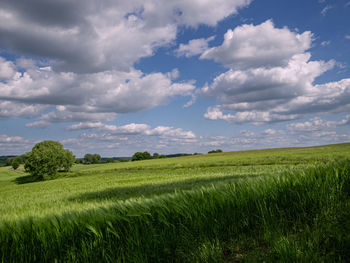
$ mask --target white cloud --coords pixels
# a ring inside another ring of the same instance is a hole
[[[350,123],[350,115],[347,115],[345,118],[339,121],[328,121],[323,119],[319,117],[314,117],[309,120],[309,121],[298,123],[292,123],[287,125],[286,128],[291,131],[300,132],[320,131],[324,131],[329,129],[333,129],[337,127],[338,126],[345,125]]]
[[[328,12],[328,11],[334,8],[334,6],[329,5],[325,6],[321,11],[321,13],[324,17]]]
[[[197,136],[191,131],[186,131],[182,129],[169,126],[158,126],[153,128],[146,124],[132,123],[120,126],[106,124],[99,122],[90,122],[86,123],[79,123],[66,128],[69,130],[90,130],[90,132],[85,132],[78,137],[64,140],[62,143],[77,151],[78,155],[80,151],[88,151],[90,148],[96,152],[99,148],[102,152],[118,151],[120,154],[131,155],[136,151],[149,151],[153,152],[161,150],[166,152],[163,153],[179,152],[180,151],[188,152],[188,149],[185,151],[186,146],[195,146],[198,141]],[[116,155],[116,153],[108,155]]]
[[[133,135],[154,136],[158,136],[164,138],[194,139],[196,136],[193,132],[189,131],[184,131],[180,128],[176,128],[168,126],[159,126],[152,128],[146,124],[142,124],[132,123],[121,126],[112,125],[104,124],[100,122],[88,122],[84,123],[80,122],[82,123],[75,124],[68,127],[67,130],[77,130],[92,129],[96,129],[102,132],[105,132],[111,135]]]
[[[27,104],[0,100],[0,120],[3,119],[22,117],[27,118],[36,117],[40,115],[46,107],[47,106],[41,105]]]
[[[350,35],[345,35],[345,39],[346,39],[350,40]]]
[[[208,38],[206,38],[194,39],[189,41],[188,44],[180,44],[178,48],[178,49],[175,50],[175,52],[177,56],[181,56],[190,57],[202,54],[202,53],[208,49],[208,43],[213,40],[216,37],[212,36]]]
[[[213,26],[219,21],[228,16],[237,13],[238,9],[249,5],[250,0],[222,0],[204,1],[200,0],[188,1],[177,0],[171,1],[145,0],[125,1],[103,1],[93,0],[61,1],[55,0],[47,2],[38,1],[34,2],[20,1],[15,3],[10,0],[3,0],[0,5],[0,45],[12,51],[31,56],[52,60],[55,69],[64,71],[86,73],[99,72],[109,70],[119,70],[128,71],[139,58],[151,56],[158,47],[171,43],[176,37],[177,27],[182,25],[196,27],[200,24],[205,24]]]
[[[213,26],[219,21],[250,4],[250,0],[184,1],[180,0],[168,1],[149,0],[121,1],[105,1],[89,0],[63,1],[55,0],[46,2],[38,1],[33,2],[4,0],[0,4],[0,45],[2,49],[20,57],[16,63],[0,57],[0,101],[24,106],[50,110],[60,105],[66,106],[65,111],[57,110],[53,113],[45,114],[29,126],[43,127],[55,122],[72,121],[109,121],[111,114],[133,112],[147,109],[167,103],[171,98],[177,95],[193,96],[194,82],[173,83],[178,76],[178,69],[167,74],[157,73],[145,74],[133,67],[142,58],[152,56],[159,47],[170,45],[175,40],[179,26],[196,27],[202,24]],[[26,113],[9,113],[2,109],[1,118],[31,116],[34,108]],[[21,56],[33,59],[22,59]]]
[[[326,46],[330,45],[331,41],[322,41],[321,44],[321,46],[325,47]]]
[[[123,113],[134,112],[151,108],[159,105],[166,104],[173,97],[177,95],[188,96],[192,96],[192,92],[195,88],[192,82],[173,83],[172,79],[177,76],[176,70],[167,74],[157,73],[153,73],[146,75],[136,69],[129,72],[111,71],[89,74],[63,73],[56,73],[49,68],[30,65],[31,66],[22,73],[18,72],[5,82],[0,82],[0,100],[5,100],[24,104],[45,105],[46,108],[61,105],[56,107],[56,111],[41,116],[39,121],[45,121],[46,123],[96,120],[107,121],[116,116],[116,113]],[[21,66],[29,64],[22,61]]]
[[[200,90],[203,96],[215,99],[221,104],[208,108],[204,117],[211,120],[222,120],[239,123],[249,122],[255,124],[260,124],[272,122],[286,121],[301,118],[310,113],[326,113],[347,112],[350,108],[350,79],[344,79],[339,81],[315,85],[314,81],[321,75],[335,66],[336,62],[332,60],[328,62],[310,60],[311,56],[310,52],[305,52],[311,45],[311,32],[305,32],[301,34],[292,32],[287,28],[278,29],[273,26],[272,22],[269,20],[260,25],[243,25],[227,32],[224,42],[221,46],[210,49],[201,56],[211,58],[231,67],[228,71],[217,76],[211,84],[207,84]],[[283,41],[294,43],[282,45]],[[247,53],[243,51],[246,47]]]
[[[312,39],[312,35],[310,31],[307,31],[301,34],[290,31],[287,27],[281,28],[276,28],[271,20],[267,20],[267,21],[259,25],[246,24],[235,28],[234,30],[229,29],[224,36],[224,40],[221,46],[211,48],[205,51],[201,56],[202,59],[212,59],[228,67],[235,69],[240,69],[266,67],[274,67],[287,65],[290,59],[296,54],[302,53],[310,48]]]
[[[18,136],[9,136],[5,134],[0,134],[0,154],[13,155],[11,154],[16,155],[25,153],[26,151],[30,151],[30,150],[34,143],[34,141],[25,139],[25,138]]]
[[[15,74],[16,73],[15,69],[15,65],[10,61],[6,61],[4,58],[0,57],[0,81],[5,81],[12,78]]]

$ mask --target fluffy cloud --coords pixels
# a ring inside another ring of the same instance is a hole
[[[182,139],[193,139],[197,137],[193,132],[189,131],[184,131],[180,128],[176,128],[167,126],[159,126],[152,129],[149,125],[145,124],[141,124],[131,123],[126,125],[120,126],[104,124],[100,122],[88,122],[84,123],[80,122],[82,123],[75,124],[68,127],[67,130],[74,130],[95,129],[113,135],[136,135],[153,136],[157,136],[165,138],[170,138],[170,137]]]
[[[251,24],[242,25],[237,27],[233,30],[228,30],[224,37],[224,40],[221,46],[211,48],[205,51],[201,56],[202,59],[212,59],[228,67],[236,69],[283,66],[288,64],[289,60],[296,54],[300,54],[311,47],[312,35],[310,31],[299,34],[291,31],[285,27],[281,29],[274,27],[273,21],[269,20],[259,25],[255,26]]]
[[[149,151],[153,152],[158,151],[167,151],[162,153],[179,152],[188,152],[188,149],[185,151],[186,147],[190,146],[194,147],[198,141],[197,136],[191,131],[184,131],[184,129],[167,126],[160,126],[153,128],[146,124],[142,124],[132,123],[120,126],[105,124],[101,122],[83,122],[72,125],[67,128],[69,130],[84,130],[86,131],[76,138],[67,139],[61,142],[78,152],[81,151],[85,151],[90,148],[95,151],[98,149],[108,155],[116,155],[116,150],[119,154],[130,155],[130,156],[136,151]]]
[[[26,151],[30,151],[31,148],[34,143],[33,141],[25,139],[25,138],[18,136],[9,136],[4,134],[0,134],[0,154],[4,154],[8,155],[15,154],[13,155],[22,154]]]
[[[16,72],[15,69],[15,65],[10,61],[6,61],[4,58],[0,57],[0,81],[5,81],[12,78]]]
[[[176,55],[179,56],[191,57],[196,55],[200,55],[201,54],[208,49],[208,43],[214,39],[215,38],[213,35],[212,37],[206,38],[194,39],[189,41],[188,44],[180,44],[178,48],[178,49],[175,50]]]
[[[88,0],[66,1],[55,0],[51,1],[35,0],[30,2],[22,0],[16,1],[5,0],[0,2],[0,46],[4,51],[35,59],[31,60],[20,59],[16,62],[10,61],[0,58],[0,102],[22,105],[29,109],[27,114],[7,113],[8,109],[1,109],[0,118],[13,117],[23,117],[37,115],[37,111],[45,109],[51,113],[42,115],[39,120],[27,125],[43,127],[56,122],[109,120],[112,115],[143,110],[167,103],[173,96],[180,95],[193,96],[191,92],[194,88],[193,83],[173,83],[176,72],[166,74],[158,73],[146,74],[134,69],[134,64],[142,58],[152,56],[159,47],[171,44],[176,38],[178,26],[195,27],[201,24],[212,26],[229,15],[237,13],[238,9],[249,5],[250,0],[181,1],[136,0],[123,2]],[[59,111],[56,106],[65,108]]]
[[[45,106],[41,105],[28,104],[12,102],[10,101],[4,101],[0,100],[0,120],[3,119],[22,117],[26,118],[35,117],[39,116],[41,113],[45,108]]]
[[[201,90],[201,95],[214,99],[221,104],[208,108],[204,118],[215,120],[221,119],[226,121],[240,123],[247,122],[258,124],[291,120],[301,118],[310,113],[348,112],[350,108],[350,79],[344,79],[339,81],[315,85],[314,82],[316,78],[334,67],[335,62],[314,61],[310,60],[311,54],[305,51],[310,48],[312,35],[309,31],[301,34],[291,31],[287,28],[277,29],[270,20],[258,25],[244,25],[228,31],[225,36],[225,40],[221,46],[212,48],[202,54],[202,58],[211,58],[231,68],[226,72],[221,74],[214,79],[212,83],[204,86]]]
[[[18,72],[5,82],[0,82],[0,100],[30,105],[34,104],[39,105],[45,105],[47,108],[56,106],[56,110],[40,117],[40,121],[39,126],[43,126],[47,123],[77,121],[88,121],[101,120],[108,121],[117,113],[122,113],[133,112],[148,109],[163,104],[167,103],[170,98],[177,95],[192,96],[191,94],[195,87],[191,82],[187,83],[173,83],[174,71],[168,74],[154,73],[146,75],[137,70],[131,70],[130,72],[108,71],[98,73],[88,74],[67,73],[63,72],[59,73],[55,72],[49,67],[43,67],[37,66],[29,61],[19,61],[17,67],[27,67],[23,73]]]
[[[19,52],[23,54],[53,60],[55,69],[70,72],[90,73],[108,70],[128,70],[137,61],[143,57],[151,56],[156,48],[169,43],[175,39],[178,25],[182,25],[195,27],[201,24],[214,25],[222,19],[237,12],[238,8],[247,6],[251,0],[223,0],[205,1],[201,0],[189,1],[176,0],[170,1],[149,0],[145,1],[137,0],[120,2],[91,0],[63,1],[56,0],[50,1],[37,0],[29,2],[24,0],[14,2],[10,0],[5,0],[0,2],[0,45],[14,52]]]
[[[286,128],[291,131],[300,132],[321,131],[332,129],[336,128],[338,126],[350,124],[350,115],[346,115],[345,118],[339,121],[328,121],[323,119],[319,117],[314,117],[309,120],[309,121],[298,123],[292,123],[287,125]]]

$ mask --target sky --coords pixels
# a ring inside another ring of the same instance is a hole
[[[44,140],[57,140],[79,157],[87,153],[98,153],[105,157],[129,156],[138,151],[156,152],[161,154],[205,152],[215,149],[226,151],[283,147],[295,147],[350,142],[350,0],[259,0],[171,0],[135,0],[125,1],[103,0],[1,0],[0,5],[0,155],[14,155],[26,153],[37,143]]]

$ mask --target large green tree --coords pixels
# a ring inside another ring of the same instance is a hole
[[[62,169],[63,170],[68,171],[73,164],[75,158],[71,151],[63,149],[63,146],[59,142],[53,141],[44,141],[35,145],[30,153],[28,153],[25,164],[25,170],[32,175],[37,176],[42,178],[45,174],[51,176],[56,174],[58,170]]]

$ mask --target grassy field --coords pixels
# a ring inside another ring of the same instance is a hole
[[[55,177],[36,182],[30,176],[12,171],[7,167],[0,168],[0,249],[2,262],[242,262],[264,261],[269,262],[338,262],[350,260],[350,184],[350,143],[344,144],[304,148],[293,148],[235,152],[133,162],[92,165],[75,165],[70,173],[62,173]]]

